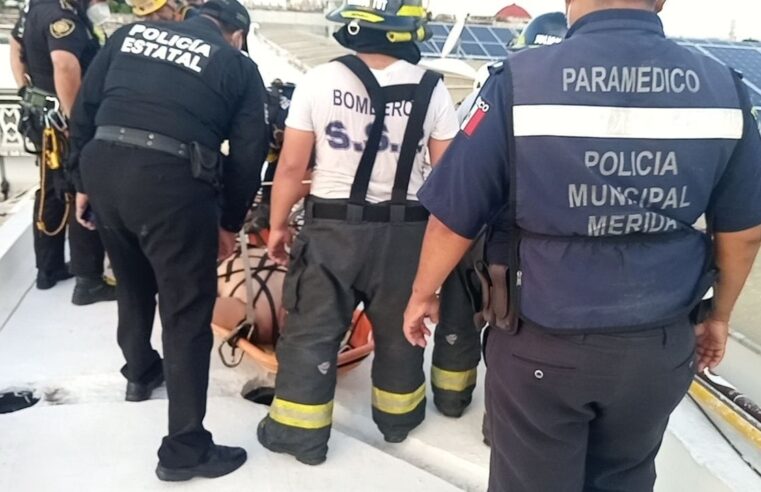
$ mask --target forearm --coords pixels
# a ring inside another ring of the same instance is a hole
[[[413,295],[422,298],[431,296],[435,293],[454,269],[471,246],[472,241],[455,233],[435,217],[431,215],[426,231],[423,243],[418,270],[413,286]]]
[[[752,267],[761,244],[761,226],[750,230],[737,233],[716,233],[715,245],[716,263],[719,270],[719,277],[715,287],[714,300],[714,306],[711,317],[719,321],[729,322],[733,309],[746,281]]]
[[[19,89],[27,85],[26,78],[27,68],[23,61],[22,54],[22,48],[19,42],[12,38],[10,40],[10,46],[11,70],[16,84]]]
[[[282,229],[287,227],[291,211],[294,205],[308,193],[309,189],[302,184],[304,177],[303,167],[296,165],[290,165],[281,162],[277,169],[274,180],[273,185],[270,215],[271,228]]]
[[[63,114],[69,117],[74,106],[75,101],[81,85],[81,74],[78,62],[76,65],[72,64],[63,64],[54,66],[54,82],[57,96],[60,103]]]

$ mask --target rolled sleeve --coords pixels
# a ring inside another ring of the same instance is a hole
[[[508,131],[505,113],[507,109],[506,86],[504,73],[491,78],[481,93],[480,106],[474,108],[446,153],[418,194],[419,200],[435,217],[456,233],[467,238],[474,238],[478,233],[506,204],[508,193]],[[482,110],[488,106],[488,111]]]
[[[77,19],[72,16],[64,16],[51,22],[46,33],[46,38],[49,51],[65,51],[71,53],[79,59],[83,54],[90,44],[90,36],[86,27],[81,20]]]
[[[307,74],[295,90],[289,108],[288,116],[286,122],[287,127],[302,131],[315,132],[312,107],[313,95],[315,87],[319,82],[313,71]]]

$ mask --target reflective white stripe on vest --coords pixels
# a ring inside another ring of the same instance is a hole
[[[514,107],[514,132],[516,137],[548,136],[567,137],[636,139],[727,139],[738,140],[742,138],[744,121],[742,111],[738,109],[708,108],[637,108],[564,105],[519,105]]]

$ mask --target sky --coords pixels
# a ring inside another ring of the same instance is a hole
[[[674,37],[729,38],[734,21],[736,39],[750,38],[761,39],[761,1],[757,0],[667,0],[665,8],[661,15],[667,34]],[[551,11],[565,11],[565,0],[429,0],[429,9],[435,13],[451,13],[462,12],[466,4],[472,14],[492,15],[507,4],[516,3],[522,6],[534,16]]]

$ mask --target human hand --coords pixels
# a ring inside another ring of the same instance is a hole
[[[438,323],[439,313],[439,300],[435,294],[426,296],[413,293],[405,310],[403,328],[405,337],[411,345],[424,348],[427,344],[427,337],[431,336],[431,331],[425,326],[425,319],[430,318],[432,322]]]
[[[268,256],[277,264],[281,266],[287,266],[289,261],[289,254],[285,247],[292,245],[293,236],[291,231],[287,226],[283,228],[270,228],[267,246]]]
[[[714,370],[724,358],[729,331],[729,322],[717,320],[710,318],[695,327],[696,343],[696,353],[698,357],[698,373],[707,368]]]
[[[92,231],[96,230],[96,227],[89,204],[89,199],[86,194],[77,192],[75,200],[75,209],[76,219],[79,224],[86,229]]]
[[[220,227],[219,230],[219,237],[218,260],[223,260],[229,257],[234,253],[237,240],[237,233],[231,232],[225,229]]]

